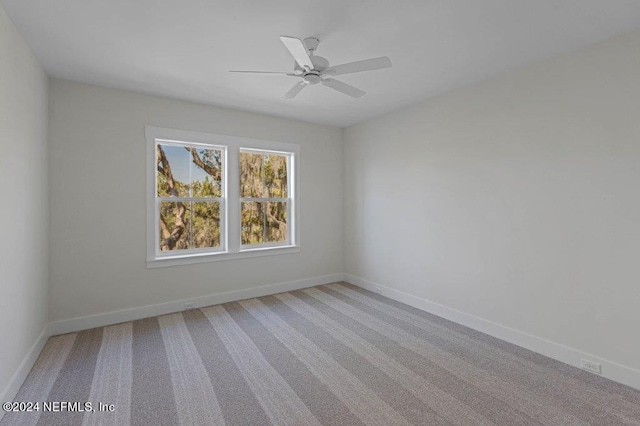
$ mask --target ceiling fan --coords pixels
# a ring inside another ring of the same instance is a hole
[[[334,76],[392,67],[391,60],[387,56],[353,62],[329,67],[329,61],[323,57],[313,55],[319,44],[318,38],[307,38],[302,41],[298,38],[280,35],[280,39],[295,60],[293,72],[247,71],[229,71],[236,73],[271,74],[292,76],[302,78],[285,95],[285,99],[292,99],[303,90],[306,86],[321,83],[326,86],[354,98],[362,97],[367,92],[330,77]]]

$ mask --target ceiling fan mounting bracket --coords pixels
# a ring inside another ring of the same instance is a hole
[[[319,39],[314,37],[304,38],[303,43],[304,45],[307,50],[312,55],[317,48],[319,44]]]

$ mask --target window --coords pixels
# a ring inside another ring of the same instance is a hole
[[[291,216],[288,211],[290,204],[288,178],[288,170],[290,170],[291,154],[285,153],[246,149],[240,149],[240,156],[241,233],[241,244],[243,248],[250,248],[262,246],[268,246],[289,245],[290,238],[287,218]]]
[[[299,145],[153,127],[147,126],[147,244],[147,263],[149,267],[167,266],[236,258],[287,253],[299,251],[298,211],[300,206],[295,197],[298,179]]]
[[[221,213],[224,209],[224,169],[225,147],[220,147],[164,140],[156,140],[156,188],[155,217],[158,223],[158,242],[156,246],[156,257],[177,252],[219,251],[223,249],[221,242]]]

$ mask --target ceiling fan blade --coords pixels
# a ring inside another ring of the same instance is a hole
[[[302,91],[307,84],[303,81],[300,81],[289,90],[284,96],[287,99],[291,99],[298,95],[299,92]]]
[[[305,47],[303,43],[300,39],[292,37],[286,36],[280,36],[281,41],[289,51],[297,63],[301,66],[313,70],[314,66]]]
[[[391,67],[392,64],[389,58],[385,56],[386,57],[381,57],[348,63],[330,67],[323,72],[323,74],[334,75],[340,75],[382,69]]]
[[[242,73],[263,74],[272,74],[283,75],[296,76],[296,74],[284,72],[280,72],[260,71],[252,71],[236,70],[232,70],[228,72],[235,73]]]
[[[331,88],[354,98],[358,98],[366,94],[366,92],[362,90],[355,87],[334,79],[328,78],[322,80],[322,84]]]

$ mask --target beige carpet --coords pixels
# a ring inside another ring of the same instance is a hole
[[[493,424],[510,425],[537,424],[553,425],[570,424],[640,424],[640,392],[587,373],[347,284],[340,283],[109,326],[51,338],[19,393],[15,401],[91,401],[95,410],[99,403],[116,405],[113,412],[71,412],[6,413],[1,425],[39,424],[184,425],[228,424],[233,425],[319,425]]]

